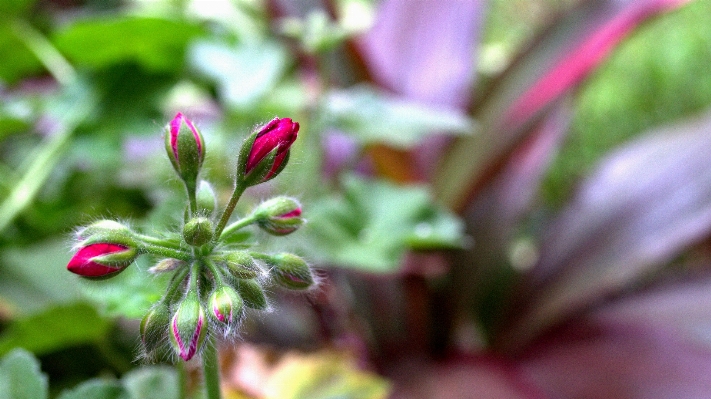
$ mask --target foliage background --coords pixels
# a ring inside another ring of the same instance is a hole
[[[119,218],[144,231],[179,227],[183,198],[162,149],[161,127],[180,109],[197,122],[207,140],[206,176],[217,183],[223,201],[230,195],[233,159],[240,142],[253,128],[276,115],[292,117],[303,125],[288,169],[270,187],[250,192],[241,213],[273,192],[301,197],[309,224],[286,244],[321,269],[326,282],[319,293],[301,298],[274,291],[274,312],[249,319],[241,341],[224,347],[225,390],[233,397],[454,397],[465,387],[512,397],[650,397],[645,389],[625,391],[583,366],[591,380],[564,391],[554,377],[570,359],[549,357],[567,348],[570,335],[587,337],[591,326],[607,332],[626,304],[645,296],[628,318],[640,322],[624,331],[650,331],[647,315],[666,320],[657,332],[676,326],[708,329],[711,311],[703,288],[707,286],[711,152],[706,110],[711,102],[711,1],[663,2],[529,0],[453,1],[438,9],[435,3],[362,0],[312,1],[59,1],[11,0],[0,4],[0,287],[0,358],[0,394],[22,375],[36,383],[36,397],[49,387],[50,397],[140,397],[142,388],[176,398],[180,393],[162,389],[187,375],[189,395],[199,395],[190,364],[184,374],[167,367],[148,368],[135,361],[138,321],[166,282],[147,274],[150,258],[106,283],[84,283],[65,272],[74,228],[100,218]],[[591,68],[516,124],[506,111],[546,76],[551,60],[560,60],[568,72],[605,52],[577,53],[584,39],[637,7],[648,12],[622,22],[634,29],[595,70]],[[685,370],[701,373],[711,366],[708,338],[698,351],[669,363],[658,342],[631,341],[630,349],[656,358],[670,381],[655,397],[669,397],[710,386],[707,380],[680,391],[675,376]],[[557,248],[556,235],[580,238],[580,249],[560,250],[558,264],[545,257]],[[619,165],[641,174],[599,177],[606,169]],[[650,134],[652,128],[688,118],[698,121]],[[653,386],[643,371],[620,378]],[[627,348],[620,334],[602,355]],[[276,250],[283,242],[256,235],[261,244]],[[628,277],[610,277],[609,265]],[[614,211],[627,190],[632,198]],[[666,226],[678,234],[654,235]],[[664,318],[667,307],[682,320]],[[667,144],[654,144],[659,134],[670,139]],[[411,23],[423,14],[431,16],[419,25]],[[657,191],[642,185],[647,179],[656,183]],[[586,206],[589,195],[601,209]],[[430,54],[445,56],[428,65]],[[483,149],[461,154],[455,148]],[[502,374],[520,382],[506,384]]]

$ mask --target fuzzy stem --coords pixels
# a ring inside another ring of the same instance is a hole
[[[220,286],[224,285],[223,277],[222,276],[218,268],[211,259],[205,257],[204,261],[205,265],[208,269],[215,279],[216,286]]]
[[[184,266],[177,272],[173,275],[167,289],[162,301],[169,305],[172,299],[175,294],[179,289],[182,282],[185,278],[187,274],[190,270],[190,267]]]
[[[235,187],[235,189],[223,213],[215,230],[214,236],[216,240],[219,238],[229,219],[232,214],[239,199],[246,189],[247,187],[246,185],[242,184],[238,181]]]
[[[202,356],[204,378],[204,382],[206,393],[206,399],[221,399],[220,382],[217,346],[215,341],[211,336],[206,343]]]
[[[134,236],[145,243],[157,246],[175,249],[180,249],[180,243],[173,240],[163,238],[159,238],[137,233],[134,233]]]
[[[197,213],[196,190],[196,182],[194,181],[189,182],[185,180],[185,185],[189,201],[189,218],[193,217]]]
[[[185,362],[178,362],[176,366],[177,366],[178,378],[178,399],[187,399],[187,388],[188,374],[185,366]]]
[[[162,246],[150,244],[145,242],[140,244],[140,249],[145,252],[164,257],[172,258],[185,261],[191,261],[193,258],[191,254],[178,250],[171,248],[167,248]]]
[[[256,222],[256,218],[253,216],[249,216],[235,222],[224,228],[220,236],[228,236],[244,227],[245,227]]]

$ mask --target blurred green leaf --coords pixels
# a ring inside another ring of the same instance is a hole
[[[22,349],[16,349],[0,360],[0,398],[7,399],[44,399],[48,397],[48,383],[47,378],[40,370],[39,362],[29,353]]]
[[[81,285],[85,296],[98,304],[102,313],[109,317],[123,316],[129,318],[140,319],[153,304],[161,298],[168,278],[165,274],[157,276],[150,275],[146,270],[153,265],[149,256],[143,256],[119,275],[110,279],[101,281],[87,281]]]
[[[180,395],[180,384],[176,369],[169,367],[143,367],[134,370],[126,374],[122,379],[123,385],[128,392],[131,399],[141,399],[145,398],[158,399],[177,399]]]
[[[456,217],[432,204],[431,197],[424,186],[398,186],[382,181],[367,181],[351,175],[343,180],[344,196],[339,198],[330,197],[322,199],[309,207],[307,230],[314,246],[313,256],[332,263],[375,272],[394,272],[407,248],[421,249],[448,248],[461,246],[463,225]]]
[[[0,19],[10,18],[11,17],[17,17],[27,13],[34,5],[36,2],[36,0],[3,0],[0,4]]]
[[[268,41],[256,43],[240,43],[236,45],[229,45],[225,43],[205,41],[199,41],[190,50],[190,63],[199,73],[215,81],[220,96],[224,102],[239,109],[254,107],[258,101],[270,92],[281,78],[286,67],[287,61],[287,55],[285,49],[276,42]]]
[[[98,379],[92,379],[82,383],[73,389],[63,392],[57,399],[126,399],[126,392],[119,382],[114,380]],[[150,396],[146,396],[145,398],[150,398]]]
[[[35,312],[49,305],[72,301],[78,297],[78,291],[74,282],[76,278],[66,271],[65,266],[70,258],[69,249],[64,240],[57,239],[26,247],[18,248],[4,248],[0,260],[2,261],[0,269],[0,295],[10,303],[14,310],[21,314],[27,314]]]
[[[322,116],[324,123],[340,129],[352,135],[362,144],[383,143],[401,148],[408,148],[417,144],[429,134],[436,133],[465,134],[470,133],[474,126],[473,121],[458,111],[434,108],[403,99],[394,97],[366,86],[359,86],[352,88],[332,91],[325,96],[322,102]]]
[[[4,354],[16,347],[21,347],[39,355],[51,352],[66,347],[88,342],[95,342],[105,335],[110,327],[110,322],[100,317],[94,308],[84,303],[75,303],[75,304],[52,307],[40,313],[17,319],[0,335],[0,355]]]
[[[75,63],[96,68],[101,68],[115,64],[134,62],[153,72],[177,72],[183,68],[185,51],[188,42],[202,33],[202,28],[190,22],[137,16],[116,16],[114,17],[100,17],[79,21],[58,32],[54,37],[54,41],[59,50]]]
[[[17,36],[11,24],[7,21],[0,21],[0,52],[3,60],[0,64],[0,82],[10,84],[14,84],[22,78],[34,74],[41,72],[44,68],[40,62]],[[1,10],[0,15],[4,15]]]

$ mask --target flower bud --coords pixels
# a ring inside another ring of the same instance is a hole
[[[215,257],[215,261],[222,263],[228,268],[230,272],[235,278],[246,279],[250,279],[258,277],[262,272],[262,271],[251,256],[246,251],[235,251]]]
[[[235,286],[239,294],[242,298],[244,302],[244,305],[250,308],[260,310],[266,309],[268,305],[266,296],[261,286],[254,279],[238,279]]]
[[[213,228],[213,224],[208,218],[202,217],[196,217],[187,222],[184,226],[183,231],[183,237],[186,243],[193,246],[200,246],[209,242],[213,237],[214,232]]]
[[[210,184],[206,181],[202,180],[198,186],[196,197],[198,214],[208,217],[212,216],[217,206],[217,199],[214,190]]]
[[[67,266],[69,271],[88,279],[104,279],[112,277],[118,274],[131,264],[139,254],[136,248],[113,243],[95,243],[81,247],[77,253],[72,257]]]
[[[182,113],[178,113],[165,127],[165,147],[169,158],[176,172],[183,180],[194,188],[197,177],[203,162],[205,149],[202,135],[189,119],[185,117]]]
[[[180,260],[171,258],[167,258],[160,261],[152,267],[148,269],[149,272],[155,274],[172,271],[182,266],[187,264],[187,262]]]
[[[295,231],[305,222],[301,215],[301,206],[297,200],[287,197],[275,197],[260,204],[252,213],[256,218],[258,226],[270,234],[280,236],[289,234]]]
[[[293,289],[306,289],[313,285],[314,281],[312,273],[307,263],[301,258],[295,255],[287,253],[284,253],[272,256],[264,256],[263,259],[270,267],[270,274],[276,283],[286,288]]]
[[[289,118],[275,118],[266,125],[259,129],[247,138],[240,151],[237,174],[239,180],[249,185],[255,185],[271,179],[280,173],[287,164],[290,147],[297,138],[299,127],[298,122],[294,122]]]
[[[178,306],[177,310],[173,316],[170,325],[171,341],[176,352],[183,360],[188,361],[196,354],[205,340],[207,328],[204,311],[198,299],[197,293],[190,291]]]
[[[210,295],[209,304],[212,315],[219,322],[229,326],[233,325],[238,322],[241,316],[243,307],[243,303],[242,299],[234,289],[228,286],[220,286]]]
[[[142,343],[148,358],[153,359],[158,355],[163,355],[163,353],[159,353],[166,343],[167,337],[170,327],[170,314],[168,306],[162,302],[160,302],[152,307],[143,318],[140,325],[140,332]]]

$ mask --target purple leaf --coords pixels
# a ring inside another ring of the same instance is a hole
[[[532,381],[545,388],[552,397],[570,397],[586,399],[618,398],[622,399],[704,398],[711,392],[711,342],[708,331],[711,324],[711,279],[707,278],[702,281],[678,285],[620,301],[604,308],[570,326],[568,336],[557,334],[536,347],[521,363],[522,367],[531,377]]]
[[[682,4],[686,0],[599,1],[586,1],[556,23],[504,73],[489,95],[484,97],[475,111],[474,117],[481,123],[478,134],[457,139],[444,159],[433,181],[435,192],[443,203],[460,211],[473,196],[476,189],[481,187],[482,183],[512,150],[528,134],[530,125],[551,107],[551,102],[572,89],[594,69],[620,40],[641,22],[652,15]]]
[[[687,246],[699,240],[711,231],[711,113],[691,123],[670,127],[636,141],[612,154],[602,161],[596,172],[585,181],[574,199],[551,226],[542,244],[540,260],[527,278],[525,286],[516,296],[522,299],[513,327],[499,338],[504,347],[517,347],[574,313],[580,311],[607,296],[618,292],[658,265],[667,261]]]
[[[480,0],[435,1],[429,0],[385,0],[380,5],[375,27],[359,41],[367,63],[376,80],[382,85],[398,93],[427,104],[461,108],[467,103],[474,76],[474,60],[484,2]]]

